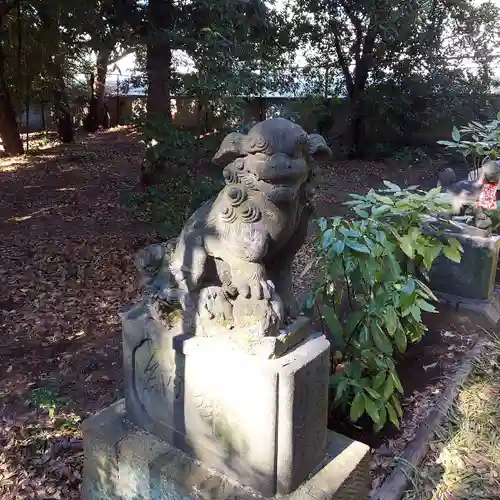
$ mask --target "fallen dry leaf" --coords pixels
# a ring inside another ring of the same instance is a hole
[[[436,362],[428,365],[423,366],[424,371],[426,371],[435,367],[438,363]]]

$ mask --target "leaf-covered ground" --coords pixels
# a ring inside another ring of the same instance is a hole
[[[460,390],[456,403],[449,412],[446,420],[438,430],[435,440],[430,443],[430,449],[422,464],[411,479],[411,487],[404,497],[405,500],[443,499],[460,500],[500,499],[500,336],[492,335],[489,343],[480,355],[474,360],[472,374]]]
[[[124,128],[92,136],[83,137],[71,146],[55,145],[17,159],[0,159],[0,499],[46,498],[61,499],[79,498],[83,456],[79,420],[120,398],[122,381],[120,324],[118,315],[122,307],[139,296],[132,259],[136,250],[159,239],[155,227],[120,204],[121,194],[137,185],[143,151],[132,128]],[[400,183],[434,183],[436,176],[435,167],[405,170],[374,162],[342,162],[326,165],[323,182],[318,192],[317,206],[320,216],[343,213],[342,203],[350,192],[362,192],[388,178]],[[409,415],[420,415],[418,408],[429,399],[443,372],[440,357],[447,348],[442,342],[438,328],[424,347],[425,356],[415,352],[409,367],[430,375],[420,383],[410,385],[407,404]],[[305,297],[314,271],[301,279],[297,277],[313,251],[310,238],[297,258],[295,286],[298,296]],[[409,369],[406,380],[413,380]]]

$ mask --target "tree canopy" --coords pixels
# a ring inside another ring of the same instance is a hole
[[[367,113],[382,102],[393,113],[392,120],[410,124],[431,119],[416,103],[418,96],[433,100],[436,115],[448,112],[464,95],[471,96],[474,104],[492,88],[499,53],[495,52],[499,42],[498,9],[492,2],[477,3],[469,0],[290,0],[277,4],[261,0],[84,0],[77,3],[66,0],[0,0],[0,112],[0,135],[7,154],[20,154],[23,150],[18,128],[34,105],[52,110],[61,140],[70,142],[73,136],[72,106],[77,102],[86,106],[85,128],[92,132],[107,124],[105,102],[107,67],[126,53],[136,53],[147,89],[147,112],[170,120],[170,96],[176,93],[192,96],[201,107],[219,105],[231,98],[263,97],[270,91],[325,99],[320,114],[326,116],[329,131],[342,137],[352,154],[361,154],[365,142]],[[180,50],[189,57],[195,70],[187,75],[177,72],[173,53]],[[334,97],[345,97],[341,108],[330,106]]]

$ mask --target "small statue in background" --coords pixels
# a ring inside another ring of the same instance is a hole
[[[282,118],[272,118],[259,123],[252,127],[248,134],[232,133],[225,138],[214,158],[214,162],[225,165],[223,173],[226,184],[216,198],[202,205],[187,221],[179,237],[164,244],[152,245],[139,252],[136,261],[148,288],[152,302],[159,301],[171,308],[182,308],[184,314],[194,317],[194,334],[215,335],[224,330],[244,330],[252,336],[275,336],[286,317],[297,317],[298,305],[292,293],[292,261],[306,238],[309,218],[312,213],[312,183],[316,172],[314,160],[332,155],[323,138],[317,134],[308,135],[299,125]]]
[[[500,161],[487,160],[482,166],[481,173],[477,180],[465,180],[457,181],[455,173],[451,168],[445,169],[439,176],[438,186],[442,187],[444,192],[449,192],[452,196],[452,202],[453,212],[460,216],[471,215],[473,223],[477,228],[485,230],[489,229],[492,224],[491,219],[485,214],[484,210],[497,210],[497,191],[500,180]]]

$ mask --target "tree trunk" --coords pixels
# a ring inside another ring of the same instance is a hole
[[[363,102],[364,87],[359,95],[352,96],[350,104],[349,123],[349,156],[351,158],[362,158],[365,152],[364,143],[364,125]]]
[[[23,144],[20,135],[16,115],[7,85],[5,80],[4,71],[4,56],[2,48],[0,46],[0,137],[2,141],[5,153],[10,156],[20,155],[24,153]]]
[[[165,32],[171,29],[173,21],[173,4],[172,0],[149,0],[148,13],[149,25],[151,30],[150,37],[150,41],[147,46],[147,65],[148,81],[147,114],[148,118],[152,118],[156,115],[160,115],[169,122],[172,118],[170,97],[171,81],[171,65],[172,61],[171,44],[169,39]]]
[[[45,30],[50,33],[58,43],[58,48],[49,60],[48,64],[49,72],[54,77],[53,92],[55,116],[57,123],[58,138],[64,143],[68,143],[73,142],[74,137],[73,126],[64,78],[63,67],[64,56],[60,53],[60,34],[58,22],[58,16],[54,16],[48,9],[47,3],[41,2],[37,8],[38,13]]]
[[[57,75],[57,83],[54,89],[54,100],[55,112],[57,123],[57,130],[59,139],[64,143],[69,143],[73,142],[74,136],[73,126],[70,109],[63,76],[62,73],[62,69],[59,63],[55,61],[54,65],[55,75]]]
[[[88,115],[85,120],[85,128],[88,132],[92,133],[96,132],[99,127],[105,125],[106,114],[105,103],[105,89],[108,63],[112,50],[106,47],[100,49],[97,57],[96,70],[91,100],[90,102]]]
[[[41,122],[42,130],[45,131],[46,131],[46,124],[45,109],[45,105],[44,101],[41,101],[40,103],[41,117]]]

